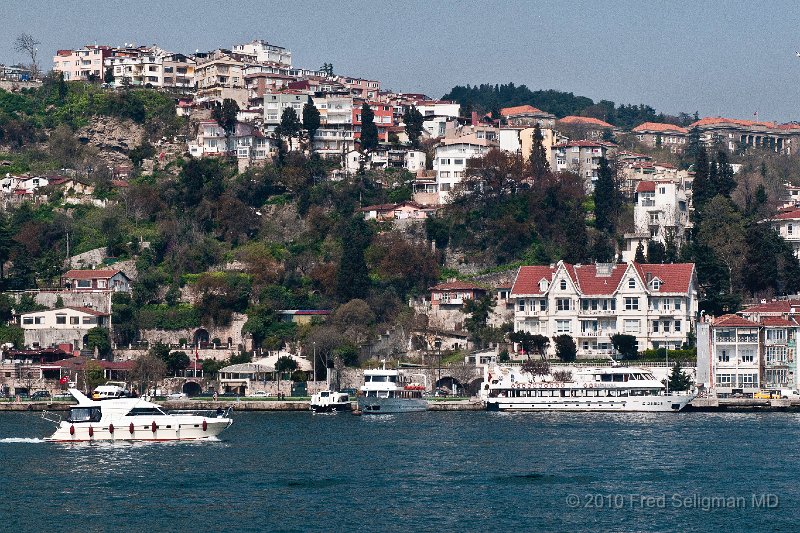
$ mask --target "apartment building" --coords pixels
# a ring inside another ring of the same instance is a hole
[[[388,137],[389,129],[393,124],[393,107],[388,103],[375,101],[371,101],[355,98],[353,101],[353,116],[352,120],[355,139],[360,139],[361,134],[362,116],[362,107],[366,102],[374,114],[373,120],[378,130],[378,135],[379,141],[388,142]]]
[[[320,113],[321,126],[314,137],[313,144],[314,151],[323,157],[342,157],[355,148],[355,139],[353,126],[354,110],[354,97],[347,92],[330,92],[328,93],[316,93],[312,98],[313,103]]]
[[[280,123],[282,115],[287,108],[292,108],[295,112],[300,120],[302,120],[302,109],[309,100],[309,95],[301,91],[285,90],[286,91],[269,92],[264,94],[263,100],[264,114],[264,123],[271,132]]]
[[[460,192],[461,181],[466,177],[468,160],[474,158],[484,156],[491,149],[498,146],[497,135],[496,131],[488,131],[484,129],[477,129],[469,133],[445,139],[436,147],[433,163],[433,169],[436,173],[436,190],[438,194],[438,204],[445,204],[451,201],[455,193]]]
[[[651,148],[668,148],[671,153],[682,153],[686,147],[689,129],[671,124],[649,122],[645,122],[633,128],[632,132],[642,144]]]
[[[217,50],[198,58],[195,69],[196,97],[198,101],[222,101],[229,98],[237,102],[240,108],[245,108],[249,102],[248,90],[245,86],[244,78],[247,73],[245,59],[226,50]]]
[[[53,58],[53,71],[62,73],[65,81],[87,81],[92,78],[100,80],[104,75],[104,60],[112,55],[112,48],[108,46],[88,45],[85,47],[73,50],[58,50],[56,54]]]
[[[514,330],[543,335],[550,338],[560,335],[569,335],[575,340],[579,357],[613,356],[615,352],[610,340],[613,335],[619,333],[636,336],[639,350],[664,347],[677,349],[686,342],[693,328],[697,309],[697,282],[694,264],[645,264],[635,263],[574,265],[561,262],[548,266],[524,266],[519,269],[509,297],[514,306]],[[554,348],[551,342],[550,354],[555,355]]]
[[[622,255],[624,261],[633,260],[639,243],[646,248],[649,241],[653,240],[665,245],[671,241],[679,249],[684,243],[687,228],[691,227],[689,216],[689,206],[686,193],[680,182],[670,181],[640,181],[636,187],[634,210],[634,232],[625,234],[626,243]]]
[[[551,148],[551,158],[556,164],[550,167],[557,172],[565,171],[572,172],[580,176],[585,182],[586,190],[590,192],[594,190],[594,185],[599,177],[600,159],[609,157],[612,144],[594,141],[579,140],[559,143]]]
[[[106,58],[105,63],[106,68],[110,68],[114,78],[113,85],[118,86],[126,84],[137,86],[147,86],[159,88],[174,88],[188,90],[194,90],[196,59],[181,54],[168,52],[157,47],[143,48],[115,52],[111,57]]]
[[[265,40],[257,39],[247,43],[234,45],[231,51],[237,54],[248,57],[252,61],[263,63],[274,63],[288,67],[292,66],[292,54],[289,49],[279,46],[271,44]]]
[[[701,141],[705,144],[711,146],[722,146],[733,152],[742,148],[758,148],[768,150],[787,155],[797,153],[800,142],[800,124],[780,124],[773,122],[764,122],[716,117],[706,117],[689,125],[689,130],[695,128],[699,129]]]
[[[790,244],[796,257],[800,258],[800,208],[790,208],[781,212],[769,219],[762,221],[762,223],[767,223],[776,231],[780,234],[780,236]]]

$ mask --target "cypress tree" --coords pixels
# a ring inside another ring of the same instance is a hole
[[[417,108],[413,106],[407,108],[404,114],[403,120],[405,125],[405,130],[411,144],[415,148],[419,146],[419,140],[422,134],[424,118]]]
[[[643,243],[640,240],[636,249],[634,261],[637,263],[646,263],[646,259],[645,256]]]
[[[536,122],[533,135],[533,144],[531,154],[529,160],[531,172],[534,179],[540,179],[550,172],[550,168],[546,151],[543,145],[543,137],[540,126]]]
[[[694,164],[694,179],[692,185],[692,196],[694,207],[698,211],[714,196],[712,185],[709,181],[709,165],[707,153],[704,149],[700,149],[697,154]]]
[[[377,127],[374,122],[374,113],[366,102],[362,105],[361,112],[361,134],[360,136],[361,146],[364,151],[369,151],[377,147],[379,139]]]
[[[595,212],[595,218],[596,226],[599,230],[613,232],[615,223],[616,216],[618,212],[620,201],[620,196],[615,183],[613,172],[608,160],[604,157],[601,157],[599,165],[599,173],[594,192]]]
[[[365,251],[370,242],[369,228],[363,219],[356,215],[346,224],[342,233],[342,255],[337,272],[337,294],[342,301],[348,301],[355,298],[364,298],[368,295],[370,284],[367,266],[365,260]]]
[[[321,124],[320,113],[309,97],[309,101],[304,105],[302,113],[303,128],[307,131],[309,141],[313,142],[315,135]]]
[[[721,150],[717,155],[717,165],[716,184],[715,189],[717,194],[721,194],[729,198],[735,189],[737,185],[731,165],[729,164],[726,152]]]

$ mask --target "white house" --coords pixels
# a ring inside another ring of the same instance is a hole
[[[520,267],[509,297],[514,304],[514,330],[543,335],[549,338],[564,334],[569,335],[575,340],[580,357],[591,357],[613,355],[611,336],[617,333],[629,334],[637,338],[639,350],[663,347],[678,348],[686,341],[693,326],[697,309],[697,283],[694,264],[641,264],[637,263],[573,265],[561,261],[557,265]],[[555,353],[551,342],[550,352]]]
[[[82,270],[74,269],[69,271],[62,276],[62,286],[67,289],[77,291],[93,291],[98,290],[102,291],[131,292],[130,281],[131,281],[125,273],[117,269],[96,269],[98,270],[86,269]]]
[[[800,208],[795,208],[784,211],[767,220],[763,221],[767,223],[780,234],[781,237],[791,245],[795,255],[800,259]]]
[[[665,245],[671,240],[679,250],[685,239],[686,229],[690,227],[688,202],[686,192],[678,181],[640,181],[637,186],[635,195],[634,214],[634,233],[625,234],[626,244],[622,254],[623,260],[630,261],[634,259],[640,241],[645,249],[649,241],[653,240]]]
[[[20,325],[23,330],[25,345],[31,347],[48,347],[67,344],[71,344],[73,349],[84,347],[87,341],[86,336],[89,330],[96,327],[110,328],[110,315],[86,307],[64,307],[64,308],[26,313],[20,315]]]
[[[598,178],[601,158],[608,157],[609,146],[601,142],[580,140],[578,141],[570,141],[554,145],[551,149],[552,159],[555,163],[552,170],[575,172],[585,181],[586,190],[590,192],[594,190],[594,185]]]
[[[279,46],[271,44],[264,40],[254,40],[248,43],[233,45],[233,52],[239,54],[250,57],[254,61],[262,63],[276,63],[287,67],[291,67],[292,61],[292,54],[289,49]]]
[[[440,205],[447,203],[451,200],[454,191],[466,175],[467,163],[469,159],[484,156],[492,148],[497,146],[496,138],[488,139],[485,135],[479,138],[479,134],[485,132],[477,132],[453,138],[445,138],[435,150],[435,157],[433,163],[433,169],[436,173],[436,182]]]

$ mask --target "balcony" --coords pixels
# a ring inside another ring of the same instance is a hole
[[[590,309],[586,310],[580,309],[578,312],[579,316],[614,316],[617,314],[617,310],[608,309],[604,310],[599,309],[593,310]]]
[[[596,330],[589,330],[580,332],[577,336],[581,338],[586,337],[594,338],[601,337],[610,337],[617,333],[617,331],[612,329],[600,329]]]

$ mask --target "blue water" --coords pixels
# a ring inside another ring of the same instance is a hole
[[[0,413],[0,531],[693,531],[798,531],[800,413],[573,414],[456,412],[425,412],[383,416],[315,415],[308,413],[235,413],[235,424],[216,442],[195,444],[57,445],[35,440],[53,430],[50,424],[28,413]],[[775,508],[754,508],[751,496],[769,493],[779,499]],[[743,497],[746,505],[721,507],[702,497]]]

